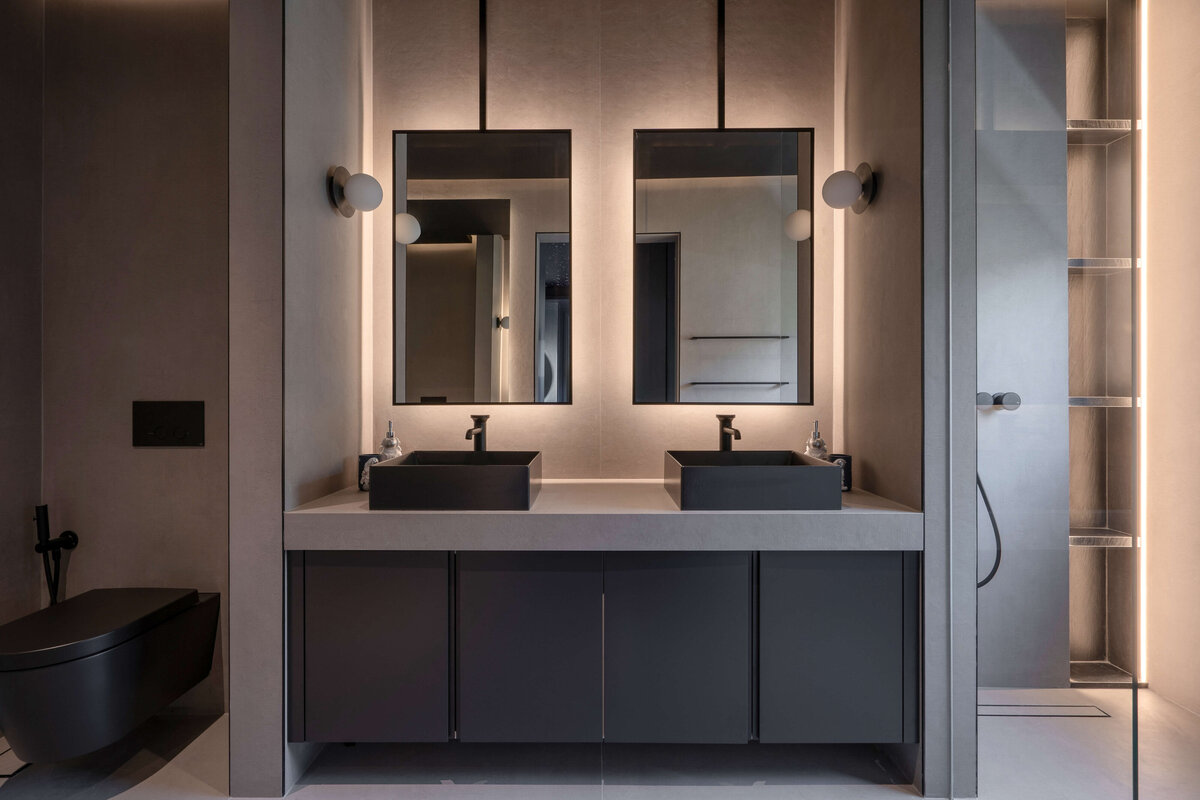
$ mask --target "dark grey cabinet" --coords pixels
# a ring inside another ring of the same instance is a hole
[[[631,552],[605,554],[604,678],[605,738],[608,742],[743,743],[749,740],[751,700],[751,554],[743,552]]]
[[[760,555],[759,602],[759,733],[763,743],[857,742],[884,743],[917,741],[918,575],[917,554],[896,552],[765,552]]]
[[[289,741],[440,742],[457,735],[463,742],[745,743],[756,737],[764,743],[889,743],[918,741],[919,554],[890,552],[583,552],[312,551],[288,554]]]
[[[589,552],[460,552],[457,556],[458,731],[461,742],[599,742],[602,734],[602,554]]]
[[[302,647],[302,665],[293,658],[293,682],[300,670],[302,691],[292,693],[291,712],[304,720],[304,741],[446,741],[449,737],[449,553],[441,551],[304,552],[302,573],[292,566],[291,611],[303,610],[302,642],[291,641],[291,648]]]

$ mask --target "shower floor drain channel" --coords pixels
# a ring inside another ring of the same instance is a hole
[[[996,717],[1053,717],[1110,718],[1109,714],[1094,705],[1044,704],[979,704],[977,708],[977,715],[981,717],[987,716]]]

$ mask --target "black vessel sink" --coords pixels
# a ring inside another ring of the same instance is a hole
[[[414,451],[409,454],[372,465],[370,472],[369,505],[370,510],[528,510],[537,496],[541,482],[541,453],[536,451]]]
[[[757,451],[666,451],[664,466],[664,482],[666,490],[682,510],[837,510],[841,508],[841,469],[836,465],[792,451],[761,450]]]

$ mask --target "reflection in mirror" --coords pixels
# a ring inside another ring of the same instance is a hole
[[[812,241],[789,239],[787,219],[794,211],[812,209],[812,131],[807,129],[634,131],[634,403],[719,403],[812,404]]]
[[[566,131],[431,131],[394,133],[394,212],[410,214],[420,224],[420,235],[412,244],[394,244],[394,403],[571,403],[570,133]]]
[[[535,337],[539,352],[535,366],[537,371],[536,390],[540,395],[540,402],[569,402],[571,381],[569,360],[571,324],[570,307],[570,248],[569,233],[538,233],[537,238],[537,305],[535,317],[537,327]]]

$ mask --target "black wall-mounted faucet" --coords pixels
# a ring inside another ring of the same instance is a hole
[[[72,550],[78,545],[79,537],[75,532],[68,530],[53,538],[49,535],[48,505],[35,506],[35,517],[37,537],[35,552],[42,555],[44,569],[50,601],[50,605],[57,605],[60,579],[60,550]],[[51,558],[53,563],[51,568]]]
[[[732,451],[732,443],[734,439],[741,440],[741,435],[740,431],[732,427],[732,421],[736,415],[716,415],[719,422],[719,451]]]
[[[474,438],[474,452],[486,452],[486,425],[490,415],[471,415],[474,425],[471,429],[466,432],[465,438],[469,440]]]

